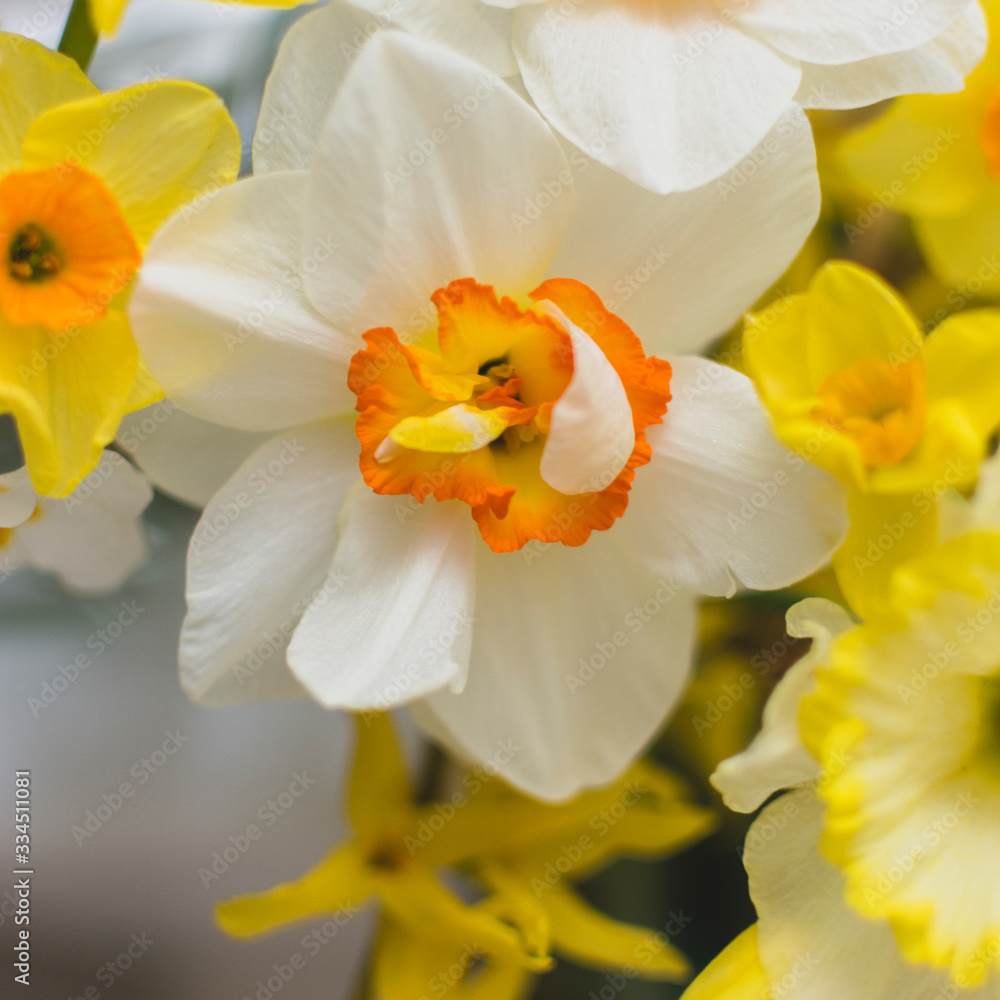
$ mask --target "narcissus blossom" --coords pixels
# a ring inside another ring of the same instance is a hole
[[[846,995],[864,1000],[961,996],[979,1000],[994,997],[1000,977],[1000,882],[993,871],[995,834],[1000,817],[1000,714],[1000,534],[995,525],[953,538],[934,551],[896,568],[886,606],[855,627],[837,606],[815,599],[793,609],[798,633],[816,636],[816,645],[775,690],[763,731],[745,752],[722,766],[713,778],[730,806],[748,812],[783,786],[800,790],[770,805],[750,830],[744,857],[760,919],[756,932],[759,964],[755,972],[749,936],[735,946],[688,998],[744,996],[709,990],[713,976],[727,969],[736,981],[780,983],[799,955],[814,954],[814,966],[789,995],[817,1000]]]
[[[205,191],[236,179],[240,153],[240,136],[220,100],[205,88],[181,82],[152,82],[101,95],[71,60],[16,35],[2,34],[0,38],[0,243],[0,411],[14,414],[32,483],[40,494],[66,497],[99,460],[103,447],[112,440],[123,413],[156,399],[161,393],[142,365],[122,304],[149,238],[162,220]]]
[[[744,336],[746,364],[771,414],[778,436],[799,455],[830,471],[848,486],[851,530],[834,563],[844,594],[860,614],[871,600],[882,600],[891,568],[937,541],[937,505],[951,488],[970,487],[1000,419],[1000,356],[995,348],[1000,331],[1000,310],[973,310],[949,317],[927,337],[905,302],[880,278],[853,264],[834,260],[817,271],[806,293],[789,297],[769,324],[750,316]]]
[[[748,378],[701,358],[654,354],[698,346],[732,320],[793,256],[817,210],[810,136],[798,112],[781,150],[738,193],[723,197],[713,187],[677,197],[656,197],[588,160],[574,174],[557,140],[534,111],[500,80],[450,49],[398,32],[386,32],[367,44],[327,109],[310,105],[330,90],[302,86],[301,63],[280,62],[291,75],[270,83],[269,101],[301,95],[300,120],[323,126],[272,149],[274,170],[220,191],[195,216],[165,226],[151,250],[130,310],[145,356],[174,403],[198,417],[243,430],[280,432],[249,457],[207,508],[192,543],[181,655],[183,684],[199,700],[216,703],[309,693],[327,707],[366,710],[414,701],[424,727],[466,756],[487,760],[501,740],[526,747],[505,764],[505,777],[542,796],[565,796],[618,774],[658,727],[684,681],[692,642],[694,594],[783,586],[822,565],[843,532],[842,497],[834,480],[777,445]]]
[[[381,0],[352,0],[370,15],[456,46],[502,72],[518,71],[529,94],[546,119],[580,149],[639,184],[661,193],[698,187],[737,165],[769,133],[792,100],[806,108],[854,108],[901,94],[955,92],[984,52],[986,35],[982,10],[968,0],[876,0],[687,0],[683,3],[638,0],[406,0],[387,10]],[[505,30],[511,46],[506,53],[500,45]]]
[[[839,167],[876,210],[894,209],[912,217],[914,235],[933,273],[953,290],[948,301],[951,306],[981,296],[1000,297],[1000,111],[1000,10],[993,0],[986,5],[992,29],[989,50],[960,93],[945,95],[919,93],[902,98],[869,125],[847,134],[835,150]]]
[[[56,499],[36,495],[25,467],[0,476],[0,577],[4,578],[22,566],[55,575],[65,587],[78,592],[99,593],[116,589],[147,560],[148,548],[145,530],[139,518],[154,494],[146,479],[119,454],[106,450],[97,465],[71,495]]]

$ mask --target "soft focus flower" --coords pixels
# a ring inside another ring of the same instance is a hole
[[[986,34],[982,10],[967,0],[930,0],[909,6],[873,0],[739,0],[727,4],[710,0],[669,3],[644,0],[406,0],[389,9],[379,0],[352,0],[370,14],[456,46],[503,73],[517,71],[536,106],[554,127],[584,152],[645,187],[661,193],[694,188],[715,179],[744,160],[774,127],[793,100],[804,107],[854,108],[900,94],[957,91],[984,51]],[[500,46],[506,32],[514,59]]]
[[[863,614],[868,603],[882,598],[891,568],[937,541],[937,500],[951,488],[971,487],[990,437],[1000,421],[1000,354],[996,350],[1000,313],[991,310],[969,311],[949,318],[925,338],[919,324],[901,298],[883,280],[853,264],[833,260],[818,271],[806,293],[786,298],[781,312],[772,308],[768,325],[749,317],[744,337],[746,365],[770,411],[778,436],[802,458],[829,470],[849,487],[850,531],[834,562],[840,584],[853,608]]]
[[[308,692],[329,707],[363,710],[418,700],[423,726],[462,753],[485,761],[508,738],[531,748],[507,764],[507,779],[544,796],[564,796],[615,777],[654,732],[684,682],[693,632],[693,589],[717,594],[789,584],[822,564],[843,531],[836,483],[807,464],[792,471],[745,376],[699,358],[651,358],[652,351],[696,346],[726,324],[793,255],[816,210],[809,131],[799,126],[740,193],[726,197],[712,189],[658,198],[586,160],[576,181],[557,141],[533,110],[499,80],[454,52],[396,31],[367,44],[327,112],[328,88],[305,88],[287,52],[261,115],[271,121],[277,101],[303,96],[269,165],[309,169],[273,171],[220,192],[193,218],[173,223],[158,237],[130,307],[143,350],[174,403],[196,416],[247,431],[289,429],[255,451],[208,507],[193,539],[181,660],[185,686],[194,697],[217,704]],[[324,120],[318,137],[291,132],[291,122]]]
[[[217,915],[223,929],[240,936],[262,933],[287,923],[354,911],[372,896],[382,901],[381,930],[373,961],[378,994],[388,1000],[422,995],[455,968],[451,984],[469,996],[511,997],[521,995],[530,974],[550,967],[549,948],[573,960],[604,969],[632,965],[632,974],[653,979],[679,979],[687,974],[687,962],[663,937],[648,929],[614,921],[590,907],[567,883],[589,876],[621,856],[659,856],[684,849],[711,829],[712,814],[689,803],[683,784],[652,764],[638,764],[610,787],[585,794],[561,806],[544,805],[510,790],[495,778],[496,769],[476,769],[462,776],[460,787],[441,801],[416,806],[388,717],[377,712],[360,718],[348,808],[355,836],[298,881],[218,904]],[[481,898],[469,903],[441,883],[441,871],[462,872]]]
[[[721,767],[714,778],[730,806],[748,812],[781,787],[800,786],[800,792],[772,804],[751,828],[744,857],[760,919],[757,932],[760,959],[772,985],[782,981],[795,957],[810,948],[820,958],[791,995],[812,998],[847,995],[865,1000],[888,1000],[895,997],[994,997],[1000,964],[1000,884],[990,871],[1000,807],[1000,715],[1000,668],[1000,534],[994,526],[955,538],[895,570],[888,602],[862,625],[850,627],[843,613],[827,602],[811,601],[794,609],[816,639],[814,648],[778,686],[762,733],[746,752]],[[746,940],[729,955],[753,979]]]
[[[15,35],[0,35],[0,88],[6,97],[0,106],[0,241],[5,251],[0,277],[0,409],[14,414],[33,486],[41,494],[66,497],[99,460],[103,446],[112,440],[123,413],[152,401],[161,393],[142,365],[122,305],[149,236],[166,217],[206,191],[235,179],[240,155],[239,137],[219,98],[194,84],[155,81],[100,95],[71,60]]]
[[[96,593],[114,590],[145,562],[149,550],[140,517],[152,498],[152,491],[146,480],[119,454],[106,450],[97,465],[71,495],[57,500],[36,495],[25,467],[0,476],[0,574],[4,578],[22,565],[55,575],[66,588],[81,592]]]
[[[950,289],[946,300],[953,309],[980,295],[1000,296],[1000,264],[996,256],[1000,248],[1000,50],[998,5],[991,0],[987,7],[991,25],[991,44],[985,58],[969,77],[962,92],[945,96],[921,93],[901,98],[871,124],[847,134],[837,146],[837,161],[844,174],[871,203],[869,210],[895,209],[912,217],[914,235],[931,269]]]

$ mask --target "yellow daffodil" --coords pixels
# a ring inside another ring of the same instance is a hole
[[[70,59],[14,34],[0,34],[0,244],[4,257],[0,272],[0,410],[14,413],[32,483],[40,494],[65,497],[100,459],[102,448],[112,440],[123,414],[155,400],[162,393],[143,366],[124,311],[129,285],[155,228],[182,206],[237,177],[241,139],[221,101],[207,89],[190,83],[155,81],[102,95]]]
[[[870,199],[869,212],[890,208],[911,215],[915,236],[932,271],[951,288],[947,300],[953,309],[980,295],[1000,297],[1000,118],[1000,3],[986,2],[991,41],[985,58],[967,79],[965,89],[955,94],[914,94],[898,99],[887,112],[865,127],[844,136],[836,153],[837,166],[864,198]]]
[[[1000,968],[1000,960],[978,961],[1000,933],[1000,870],[996,865],[997,830],[1000,823],[1000,533],[982,530],[951,540],[937,550],[897,571],[886,610],[843,636],[833,645],[828,664],[816,671],[817,690],[803,698],[799,723],[804,743],[830,777],[819,793],[828,805],[822,846],[828,857],[846,872],[848,903],[864,916],[888,921],[906,958],[949,971],[958,986],[978,985]]]
[[[769,705],[762,734],[713,777],[731,808],[750,812],[783,787],[796,790],[771,802],[751,827],[743,856],[759,921],[755,929],[733,943],[690,989],[685,1000],[756,998],[783,994],[807,1000],[847,996],[855,1000],[957,998],[992,1000],[1000,972],[1000,881],[995,848],[1000,812],[1000,536],[996,521],[995,463],[991,463],[986,494],[976,498],[973,521],[985,526],[956,537],[895,569],[884,606],[873,608],[866,623],[852,626],[841,608],[821,600],[804,601],[790,613],[789,628],[814,637],[813,649],[783,679]]]
[[[937,501],[950,489],[971,487],[991,434],[1000,422],[1000,350],[1000,313],[990,310],[971,311],[948,318],[926,340],[918,323],[901,298],[881,279],[854,264],[833,260],[818,271],[806,293],[787,298],[781,311],[772,310],[766,324],[750,316],[745,333],[745,362],[769,410],[779,437],[795,451],[798,460],[810,460],[837,476],[848,488],[849,533],[833,560],[839,582],[853,608],[863,615],[871,602],[881,600],[891,568],[937,541]]]
[[[530,975],[551,966],[550,949],[590,966],[653,979],[682,979],[688,972],[687,963],[662,933],[617,922],[591,909],[567,884],[590,875],[622,855],[645,857],[680,850],[708,833],[713,816],[688,802],[681,782],[650,764],[637,764],[615,784],[560,805],[542,804],[510,789],[482,768],[464,775],[460,789],[439,802],[416,807],[388,717],[373,714],[361,720],[348,809],[355,836],[298,881],[218,905],[218,923],[232,935],[247,936],[330,912],[349,911],[375,896],[383,903],[382,923],[373,972],[385,1000],[418,996],[435,990],[434,980],[459,988],[458,996],[515,998],[527,987]],[[444,867],[463,872],[486,891],[478,903],[465,903],[439,882],[437,873]]]

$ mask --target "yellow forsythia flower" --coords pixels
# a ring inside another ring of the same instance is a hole
[[[383,1000],[408,1000],[435,989],[434,978],[444,976],[457,997],[514,1000],[529,986],[531,974],[550,968],[552,948],[574,960],[617,972],[630,963],[637,977],[678,980],[688,974],[687,962],[661,933],[614,921],[593,910],[569,887],[572,880],[587,877],[623,854],[642,857],[680,850],[704,836],[713,824],[713,815],[689,803],[682,783],[653,765],[637,764],[614,784],[559,805],[538,802],[512,790],[482,768],[465,775],[460,789],[443,801],[417,807],[388,716],[372,715],[359,719],[357,748],[347,808],[354,835],[298,881],[218,904],[216,917],[225,931],[237,936],[250,936],[325,914],[349,914],[371,897],[382,900],[382,924],[372,972]],[[487,893],[478,903],[467,904],[438,880],[442,868],[472,876]]]

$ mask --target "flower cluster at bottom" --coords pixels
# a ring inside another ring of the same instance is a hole
[[[410,1000],[425,994],[457,967],[450,984],[460,996],[500,998],[522,997],[533,976],[552,967],[552,952],[592,967],[617,971],[625,967],[642,978],[682,981],[689,973],[688,962],[660,932],[612,920],[587,904],[571,887],[621,857],[654,857],[679,852],[708,834],[716,821],[711,812],[693,803],[682,781],[651,763],[636,764],[608,788],[585,793],[565,804],[544,804],[518,793],[480,769],[466,774],[443,800],[417,805],[389,716],[375,713],[358,716],[356,748],[347,811],[354,835],[299,880],[217,905],[217,920],[232,936],[253,936],[296,921],[318,920],[329,914],[353,914],[370,899],[382,903],[373,970],[375,991],[386,1000]]]

